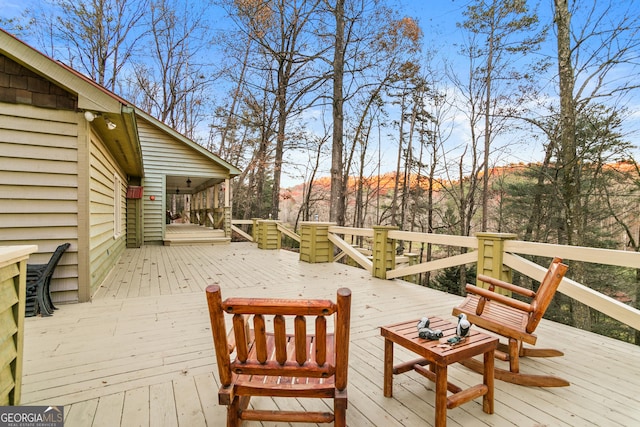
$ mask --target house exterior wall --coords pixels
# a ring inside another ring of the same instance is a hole
[[[38,252],[30,256],[29,263],[46,263],[58,245],[68,242],[72,245],[63,256],[56,270],[51,284],[55,301],[77,301],[78,297],[78,114],[72,111],[58,110],[35,107],[31,105],[11,104],[0,102],[0,245],[34,244],[38,246]]]
[[[90,287],[90,294],[92,295],[125,249],[126,243],[126,200],[127,178],[104,145],[95,134],[91,134],[90,145],[89,179],[90,184],[89,197],[89,239]]]
[[[29,258],[29,263],[46,263],[58,245],[69,241],[71,245],[56,269],[51,286],[54,302],[75,302],[88,300],[122,253],[126,243],[126,196],[127,178],[97,135],[91,132],[79,113],[34,107],[27,105],[0,103],[0,245],[36,244],[40,250]],[[114,235],[114,203],[118,203],[121,231],[119,235]],[[117,179],[118,189],[113,188]]]
[[[168,135],[141,118],[137,122],[144,163],[144,195],[143,205],[144,228],[144,244],[162,244],[165,225],[165,212],[167,207],[165,181],[165,175],[200,176],[205,176],[209,178],[228,178],[228,170],[219,165],[215,165],[207,158],[192,148]],[[155,196],[155,200],[149,200],[151,195]]]
[[[79,115],[73,112],[44,109],[23,105],[0,104],[0,245],[36,244],[40,250],[31,256],[29,263],[46,263],[58,245],[67,242],[72,244],[57,267],[52,283],[53,299],[57,302],[73,302],[88,300],[124,250],[126,233],[126,177],[100,139],[88,130],[86,139],[78,130]],[[119,205],[121,234],[114,236],[114,205],[116,198]],[[78,144],[85,144],[89,140],[87,166],[79,155],[85,149]],[[88,176],[88,190],[83,189],[83,174]],[[119,183],[116,193],[114,186],[117,176]],[[85,277],[81,276],[86,262]],[[83,217],[89,226],[83,227]],[[88,173],[82,170],[88,167]]]

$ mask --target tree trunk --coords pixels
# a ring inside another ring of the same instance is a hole
[[[283,158],[285,136],[287,116],[287,87],[288,81],[282,68],[287,65],[281,62],[278,74],[278,83],[276,105],[278,112],[278,125],[276,141],[276,147],[275,151],[272,194],[271,213],[271,218],[278,219],[279,215],[280,187]]]
[[[404,135],[404,119],[406,107],[405,103],[406,101],[406,96],[403,92],[401,98],[399,132],[398,150],[394,184],[394,188],[391,205],[391,220],[393,225],[401,225],[397,218],[398,204],[398,197],[400,190],[400,182],[402,158]],[[403,187],[402,192],[406,191]]]
[[[333,124],[332,147],[331,181],[330,204],[330,221],[335,222],[339,225],[344,225],[345,221],[345,190],[346,186],[343,180],[343,103],[344,105],[343,92],[344,62],[345,49],[344,34],[345,23],[344,10],[344,0],[337,0],[334,12],[336,26],[335,33],[335,40],[333,66],[333,101],[332,106]]]
[[[577,161],[576,132],[576,112],[573,94],[575,82],[571,53],[571,30],[570,26],[571,18],[568,7],[568,0],[555,0],[555,20],[557,29],[558,60],[560,95],[560,122],[561,142],[560,153],[562,166],[560,170],[562,179],[561,189],[565,214],[565,234],[568,245],[580,245],[582,233],[580,232],[582,209],[580,208],[579,167]],[[591,321],[589,307],[574,300],[572,307],[573,325],[581,329],[591,330]],[[577,264],[572,269],[573,278],[581,282],[583,269]]]
[[[484,144],[483,167],[483,181],[482,204],[482,208],[481,231],[487,231],[488,223],[489,178],[489,166],[490,150],[492,134],[491,110],[492,94],[491,90],[494,48],[494,38],[490,36],[488,49],[485,82],[486,80],[484,110]]]
[[[231,105],[229,111],[225,127],[223,129],[220,142],[220,146],[218,151],[221,156],[226,157],[226,143],[228,132],[235,130],[236,122],[236,107],[241,94],[241,90],[244,83],[244,78],[248,64],[249,53],[252,45],[251,38],[248,38],[244,58],[242,64],[237,86],[233,92]]]

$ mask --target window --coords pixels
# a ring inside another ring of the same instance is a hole
[[[118,238],[122,233],[122,182],[120,176],[116,173],[114,176],[114,193],[113,197],[114,203],[114,238]]]

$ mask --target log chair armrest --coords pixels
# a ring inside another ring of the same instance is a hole
[[[473,285],[467,284],[466,287],[466,291],[473,294],[477,295],[483,299],[495,301],[519,310],[529,313],[533,311],[532,305],[515,299],[492,291],[487,289],[481,288]]]
[[[478,274],[477,279],[481,281],[490,285],[496,286],[501,288],[507,290],[514,292],[522,296],[533,298],[536,294],[531,290],[488,276],[482,274]]]

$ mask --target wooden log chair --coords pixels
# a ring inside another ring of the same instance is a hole
[[[466,314],[469,321],[477,326],[505,337],[508,341],[507,345],[500,343],[495,357],[509,362],[509,370],[495,368],[495,378],[520,385],[547,387],[569,386],[569,382],[559,377],[521,373],[519,369],[519,357],[551,357],[564,355],[559,350],[525,348],[524,343],[532,345],[536,344],[537,337],[534,332],[550,303],[568,267],[562,263],[562,258],[554,258],[538,288],[537,292],[478,273],[477,279],[489,285],[488,289],[466,284],[467,297],[460,306],[453,308],[453,315]],[[509,291],[530,299],[526,302],[494,292],[496,287]],[[476,371],[482,372],[482,363],[474,358],[460,363]]]
[[[282,422],[334,423],[335,426],[346,426],[347,387],[351,294],[350,289],[342,288],[337,291],[337,303],[327,300],[299,300],[240,298],[230,298],[222,301],[220,286],[211,284],[206,290],[213,338],[221,386],[219,390],[219,404],[227,406],[227,426],[240,426],[243,420]],[[334,403],[333,412],[310,412],[249,409],[249,401],[252,396],[284,398],[332,398]],[[225,323],[225,313],[232,315],[232,329],[227,336]],[[315,326],[315,334],[309,334],[307,330],[307,318],[312,319]],[[329,316],[333,316],[334,332],[327,332],[327,320]],[[286,325],[293,319],[293,325]],[[230,357],[235,351],[235,359]]]
[[[65,251],[70,247],[70,243],[64,243],[57,247],[47,264],[27,264],[25,312],[25,317],[31,317],[35,316],[39,313],[43,316],[50,316],[57,308],[52,301],[50,287],[50,282],[56,267]]]

